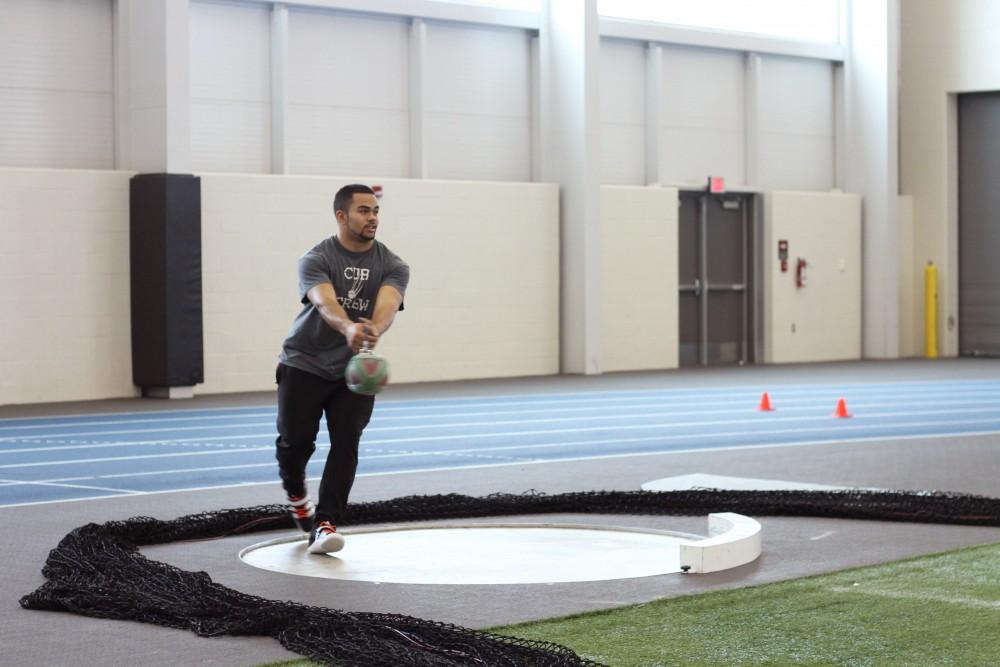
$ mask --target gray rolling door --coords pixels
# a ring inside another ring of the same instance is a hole
[[[1000,356],[1000,234],[1000,93],[963,94],[959,98],[959,324],[960,356]]]

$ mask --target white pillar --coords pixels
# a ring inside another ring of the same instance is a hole
[[[743,183],[748,186],[760,186],[759,156],[760,136],[760,84],[762,64],[761,56],[756,53],[747,53],[744,65],[745,84],[744,97],[745,102],[744,121],[745,134],[744,151],[744,178]]]
[[[596,0],[545,0],[540,32],[542,180],[560,184],[561,257],[561,369],[562,373],[599,374],[601,370],[599,252],[600,231],[599,76],[599,33]]]
[[[648,43],[646,49],[645,90],[646,115],[645,122],[645,172],[647,185],[661,185],[662,181],[660,159],[660,129],[662,105],[663,48],[660,44]]]
[[[289,14],[287,6],[277,3],[271,9],[271,47],[270,51],[271,85],[271,172],[275,174],[290,174],[287,145],[287,110],[288,30]]]
[[[898,84],[899,0],[852,0],[849,6],[850,37],[845,74],[845,188],[863,196],[863,355],[867,358],[899,358],[899,274],[900,270],[898,246]]]
[[[537,35],[532,37],[530,42],[531,110],[530,131],[531,137],[530,141],[531,155],[531,181],[537,182],[542,180],[542,115],[541,104],[542,94],[541,90],[540,53],[540,40]]]
[[[190,173],[190,55],[189,34],[190,0],[117,0],[115,25],[116,59],[116,148],[118,168],[150,173]]]

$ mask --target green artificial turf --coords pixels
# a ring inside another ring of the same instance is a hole
[[[669,599],[617,609],[494,629],[497,633],[564,644],[581,655],[613,667],[796,665],[865,667],[918,666],[995,667],[1000,665],[1000,543],[785,582]],[[283,667],[307,667],[315,664],[308,661],[281,663]]]
[[[1000,543],[781,583],[664,600],[613,610],[496,629],[500,633],[564,644],[584,656],[616,667],[674,665],[775,665],[914,666],[951,665],[967,667],[1000,665]]]

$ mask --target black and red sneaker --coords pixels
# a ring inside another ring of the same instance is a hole
[[[288,495],[288,500],[291,515],[296,525],[302,532],[309,533],[312,531],[314,520],[314,507],[310,499],[306,496],[301,497]]]
[[[320,521],[313,529],[310,535],[308,548],[308,552],[314,554],[323,554],[335,552],[341,550],[345,543],[344,537],[337,531],[336,526],[327,521]]]

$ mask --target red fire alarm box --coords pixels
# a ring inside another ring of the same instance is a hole
[[[725,185],[723,177],[709,177],[708,182],[708,189],[710,193],[718,194],[725,193]]]

